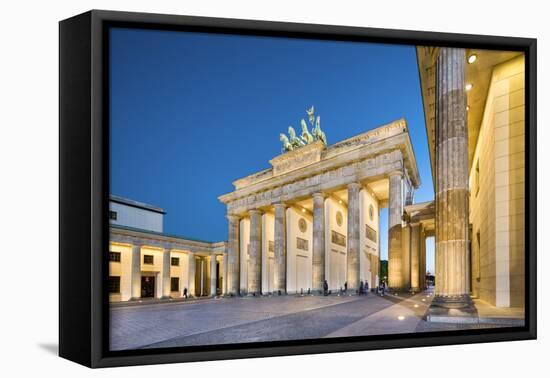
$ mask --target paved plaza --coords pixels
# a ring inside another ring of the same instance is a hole
[[[433,297],[432,292],[379,296],[372,294],[365,296],[288,296],[220,298],[182,302],[111,306],[111,349],[115,350],[219,344],[350,336],[389,334],[492,327],[504,325],[486,324],[455,324],[427,322],[423,319]]]

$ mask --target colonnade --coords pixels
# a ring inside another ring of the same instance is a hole
[[[226,293],[230,295],[241,295],[241,288],[246,288],[247,295],[259,295],[267,291],[262,286],[262,269],[267,269],[262,263],[261,257],[262,253],[262,215],[265,210],[253,209],[246,214],[237,215],[233,214],[228,214],[229,237],[227,248],[227,282]],[[360,242],[360,214],[361,210],[360,199],[360,190],[364,187],[359,183],[354,182],[347,185],[347,238],[346,281],[348,290],[354,292],[360,288],[361,275]],[[311,290],[317,294],[322,292],[325,280],[327,280],[326,243],[327,232],[326,225],[325,202],[329,194],[325,192],[315,192],[310,196],[313,203],[312,212],[312,221],[311,272],[312,276]],[[275,204],[268,210],[274,213],[274,259],[273,280],[274,292],[287,293],[287,231],[286,218],[287,210],[292,204],[280,202]],[[250,220],[247,283],[240,282],[240,253],[241,249],[240,220],[247,216]]]

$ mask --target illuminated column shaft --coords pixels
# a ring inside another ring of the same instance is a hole
[[[313,223],[312,264],[313,276],[312,281],[313,291],[322,292],[325,278],[325,209],[324,204],[325,198],[322,193],[313,193]]]
[[[389,176],[389,200],[388,223],[388,286],[394,289],[401,289],[403,285],[402,278],[402,218],[403,200],[402,196],[403,188],[403,173],[400,171],[394,171]]]
[[[286,237],[286,205],[282,204],[275,204],[274,207],[275,212],[274,229],[274,257],[275,261],[274,272],[274,281],[275,291],[280,291],[285,294],[286,290],[286,244],[287,246]]]
[[[347,229],[348,233],[347,252],[347,277],[348,289],[353,290],[359,289],[360,285],[360,196],[359,196],[361,185],[357,183],[352,183],[348,185],[348,220]]]
[[[196,267],[195,256],[189,252],[188,257],[188,296],[196,296],[195,283]]]
[[[410,224],[406,223],[401,230],[402,237],[401,252],[401,260],[402,268],[401,266],[402,279],[402,283],[401,288],[408,291],[411,287],[411,228]]]
[[[217,266],[216,255],[212,255],[211,257],[210,255],[210,295],[212,296],[216,296],[217,294],[216,290],[217,282],[216,268]]]
[[[437,61],[437,119],[435,151],[436,161],[436,246],[437,261],[436,296],[468,299],[469,290],[468,275],[468,220],[469,198],[468,171],[468,137],[466,111],[465,76],[465,49],[441,48]]]
[[[227,282],[228,262],[228,254],[226,249],[223,254],[223,267],[222,286],[222,291],[223,295],[226,295],[227,293]]]
[[[132,248],[131,274],[131,299],[134,300],[141,298],[141,246],[135,244]]]
[[[250,222],[250,246],[248,268],[248,294],[261,294],[261,251],[262,245],[261,241],[262,227],[262,213],[258,210],[249,210]]]
[[[420,291],[420,271],[421,267],[420,254],[420,235],[421,227],[419,223],[411,224],[411,289],[415,291]]]
[[[165,249],[163,253],[162,264],[162,298],[169,298],[171,290],[170,283],[170,249]]]
[[[227,253],[228,257],[227,278],[227,290],[228,294],[239,295],[239,281],[240,275],[239,266],[240,242],[239,244],[240,236],[240,221],[239,217],[232,215],[228,215],[229,230],[228,231],[228,249]]]

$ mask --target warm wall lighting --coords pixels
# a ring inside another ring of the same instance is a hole
[[[342,204],[342,200],[339,200],[339,204]]]
[[[466,106],[466,111],[469,111],[470,109],[470,107],[468,106]]]
[[[467,83],[465,87],[466,92],[467,91],[470,91],[472,89],[473,85],[471,83]]]
[[[303,208],[301,209],[302,213],[305,213],[307,211]]]
[[[475,54],[473,54],[468,57],[468,63],[470,64],[474,63],[477,59],[477,55]]]

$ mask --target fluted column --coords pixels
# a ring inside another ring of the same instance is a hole
[[[403,285],[402,278],[402,221],[403,199],[403,173],[400,171],[394,171],[389,176],[389,200],[388,223],[388,286],[394,289],[401,289]]]
[[[239,259],[240,251],[240,220],[238,216],[232,215],[227,215],[229,227],[228,234],[228,249],[227,256],[228,254],[227,281],[227,290],[228,294],[235,295],[239,295],[240,263]]]
[[[468,166],[468,137],[466,111],[465,72],[465,49],[441,48],[437,61],[437,118],[435,152],[436,158],[435,170],[436,178],[436,251],[438,262],[436,285],[436,296],[445,297],[446,302],[469,302],[468,263],[468,223],[469,201]]]
[[[360,197],[359,195],[361,187],[360,183],[352,183],[348,185],[348,210],[347,235],[348,239],[347,244],[347,275],[346,280],[348,284],[348,289],[353,290],[359,289],[360,285]]]
[[[281,293],[286,293],[286,248],[287,244],[286,239],[286,204],[275,204],[274,207],[275,212],[274,227],[274,258],[275,262],[274,271],[274,286],[275,292],[281,291]]]
[[[258,210],[249,210],[250,222],[250,244],[248,268],[248,294],[261,294],[261,251],[262,245],[261,241],[262,229],[262,213]]]
[[[211,255],[210,258],[210,296],[215,296],[217,295],[216,288],[217,282],[216,267],[217,263],[216,259],[216,255]]]
[[[420,254],[420,231],[421,227],[419,223],[411,224],[411,289],[414,291],[419,291],[421,286],[420,283],[420,271],[421,267]]]
[[[131,300],[138,300],[141,296],[141,245],[132,245],[131,270]]]
[[[170,296],[171,289],[170,284],[170,250],[166,248],[163,252],[162,263],[162,298],[166,299],[171,297]]]
[[[313,232],[312,255],[312,284],[313,290],[319,293],[323,291],[323,285],[325,278],[325,205],[324,207],[325,196],[321,193],[313,193]]]

